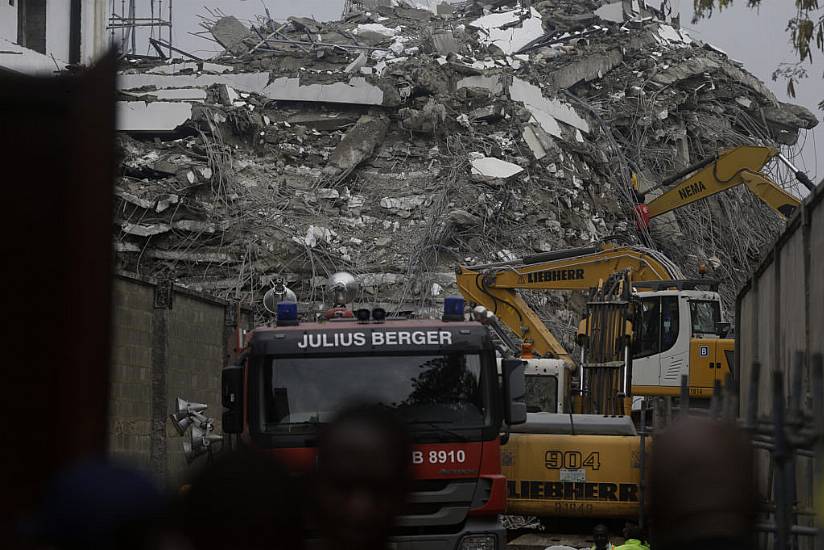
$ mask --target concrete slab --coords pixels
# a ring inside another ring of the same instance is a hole
[[[156,133],[166,133],[175,131],[178,127],[190,119],[192,114],[192,104],[184,102],[167,102],[119,101],[117,105],[117,130],[127,132]]]
[[[433,48],[441,55],[447,55],[450,53],[458,53],[459,48],[458,44],[453,35],[452,31],[447,29],[448,30],[439,30],[434,32],[432,36]]]
[[[215,40],[228,51],[234,55],[241,55],[249,51],[250,48],[243,42],[247,39],[255,39],[252,31],[244,25],[235,16],[226,16],[217,20],[210,30],[211,33]]]
[[[224,84],[245,92],[262,93],[269,81],[269,72],[256,72],[252,73],[222,74],[218,75],[208,74],[194,74],[172,75],[139,73],[135,74],[122,74],[118,76],[117,86],[121,90],[131,90],[148,86],[153,86],[159,89],[174,88],[205,88],[215,84]]]
[[[160,223],[156,224],[141,224],[125,223],[121,226],[122,232],[132,235],[142,237],[147,237],[165,233],[171,230],[169,225]]]
[[[159,90],[133,93],[125,92],[133,95],[136,99],[148,96],[153,96],[161,101],[205,101],[207,97],[206,91],[198,88],[184,88],[180,89],[163,89]]]
[[[391,38],[397,35],[399,31],[398,29],[387,27],[379,23],[369,23],[365,24],[359,24],[354,31],[354,34],[359,35],[369,33],[374,33],[387,38]]]
[[[545,131],[557,137],[561,137],[561,131],[557,121],[563,122],[583,132],[589,132],[589,124],[569,105],[557,99],[551,99],[544,97],[540,88],[521,79],[514,77],[509,89],[510,98],[515,101],[521,101],[532,114],[535,119]]]
[[[471,160],[472,172],[474,175],[496,179],[506,179],[516,175],[523,171],[523,168],[515,164],[492,157],[484,157]]]
[[[151,74],[174,74],[186,71],[190,71],[195,72],[201,70],[198,63],[194,62],[184,62],[180,63],[171,63],[154,67],[147,72]],[[219,74],[233,70],[227,66],[208,62],[202,63],[202,71],[212,73]]]
[[[367,62],[367,58],[365,53],[361,52],[343,71],[349,74],[358,72],[365,66]]]
[[[501,77],[497,75],[491,76],[485,76],[471,76],[461,79],[456,85],[458,89],[463,88],[484,88],[496,94],[504,92]]]
[[[494,45],[501,49],[505,54],[510,55],[519,52],[521,48],[545,34],[540,13],[533,8],[529,8],[529,12],[519,9],[498,13],[494,13],[480,18],[470,23],[470,26],[479,30],[480,42],[486,45]],[[525,17],[519,26],[511,26]]]
[[[295,125],[299,125],[322,131],[334,131],[356,123],[358,119],[357,115],[336,114],[328,115],[322,113],[312,114],[304,114],[293,115],[287,119],[290,124]]]
[[[337,82],[330,84],[317,84],[301,85],[299,78],[282,77],[277,79],[263,89],[262,94],[271,99],[278,100],[319,102],[368,105],[382,105],[384,97],[382,89],[369,83],[362,77],[352,77],[349,82]]]
[[[616,48],[599,54],[590,55],[574,61],[552,71],[549,76],[556,89],[567,89],[581,82],[589,82],[601,78],[607,73],[622,63],[624,57],[620,49]]]
[[[596,16],[605,21],[620,23],[624,22],[623,2],[619,0],[619,1],[612,3],[603,5],[594,12]]]
[[[545,157],[547,153],[540,140],[531,126],[525,125],[522,131],[522,137],[534,154],[536,160],[539,160]]]

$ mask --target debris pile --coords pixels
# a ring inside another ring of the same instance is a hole
[[[659,10],[628,14],[621,2],[544,0],[525,7],[513,2],[464,3],[351,0],[341,21],[323,22],[294,17],[280,23],[264,16],[250,26],[230,16],[204,18],[204,26],[226,52],[212,60],[129,61],[119,77],[122,169],[118,183],[115,243],[121,269],[166,278],[231,299],[257,302],[273,280],[282,276],[303,300],[320,299],[327,274],[348,269],[361,279],[364,301],[390,303],[403,310],[424,307],[454,290],[455,264],[509,259],[615,237],[658,247],[692,273],[700,261],[713,263],[730,296],[762,246],[771,240],[781,222],[742,189],[701,202],[655,221],[650,234],[636,229],[630,178],[634,172],[647,187],[724,147],[752,142],[792,145],[817,119],[803,108],[780,103],[763,85],[723,52],[692,39]],[[536,295],[529,298],[545,308],[556,331],[575,324],[567,295]]]

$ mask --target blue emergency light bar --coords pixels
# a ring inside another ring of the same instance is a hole
[[[463,298],[459,296],[449,296],[444,299],[444,311],[442,319],[444,321],[464,321],[464,312],[465,302]]]
[[[293,302],[279,302],[276,307],[277,322],[277,326],[294,326],[298,324],[298,310],[297,303]]]

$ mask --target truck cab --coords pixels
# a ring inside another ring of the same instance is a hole
[[[360,310],[352,315],[320,322],[298,322],[295,304],[278,304],[278,321],[272,326],[259,327],[247,335],[244,358],[239,364],[223,369],[224,433],[237,433],[241,443],[275,456],[293,472],[306,474],[315,467],[317,432],[343,406],[354,401],[386,407],[407,423],[414,445],[411,460],[414,480],[407,511],[397,519],[392,548],[473,549],[496,550],[504,547],[506,537],[498,516],[505,511],[506,482],[501,472],[500,435],[502,423],[517,424],[526,420],[522,368],[519,361],[505,362],[500,380],[493,344],[486,328],[478,322],[464,320],[462,298],[449,299],[442,320],[388,320],[382,310]]]

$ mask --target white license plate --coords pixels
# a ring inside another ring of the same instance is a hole
[[[584,469],[560,469],[560,481],[565,482],[586,482],[586,474]]]

